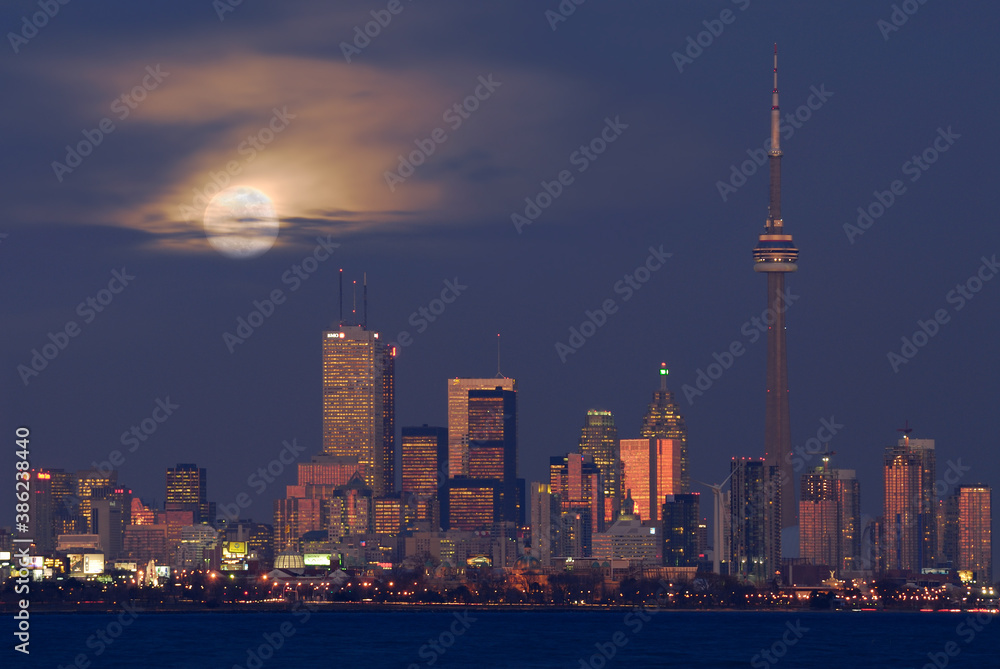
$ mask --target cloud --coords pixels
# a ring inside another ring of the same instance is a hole
[[[119,225],[152,233],[155,247],[196,252],[208,252],[200,222],[207,200],[225,183],[254,186],[270,196],[282,221],[281,245],[335,229],[340,234],[369,230],[373,226],[409,226],[481,218],[484,207],[495,206],[497,182],[513,178],[544,149],[549,131],[583,94],[581,85],[532,72],[512,71],[497,74],[468,62],[399,69],[311,56],[260,53],[247,49],[203,55],[184,51],[183,60],[121,61],[104,57],[68,72],[63,63],[34,68],[58,96],[80,101],[55,132],[51,120],[44,129],[59,139],[51,159],[64,162],[65,146],[84,139],[74,128],[97,129],[102,118],[110,118],[116,126],[75,171],[45,186],[59,196],[42,198],[20,216],[37,220]],[[399,155],[409,155],[439,127],[446,137],[405,182],[390,190],[385,173],[399,169]],[[491,73],[500,86],[470,114],[444,116],[452,106],[470,98]],[[141,91],[151,72],[160,72],[161,82],[153,90]],[[135,92],[144,99],[127,107],[119,100]],[[70,92],[91,91],[78,98]]]

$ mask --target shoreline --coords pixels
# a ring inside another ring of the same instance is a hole
[[[523,612],[626,613],[644,606],[640,604],[632,605],[521,605],[515,604],[495,605],[473,604],[418,604],[321,602],[308,602],[314,613],[340,613],[347,612],[366,613],[449,612],[460,610],[483,612]],[[245,604],[228,604],[210,607],[200,603],[187,605],[183,604],[157,605],[147,608],[140,602],[128,602],[129,606],[142,613],[175,614],[181,613],[200,614],[280,613],[289,612],[304,606],[286,602],[260,602]],[[806,607],[742,608],[713,607],[709,608],[659,608],[652,604],[644,608],[658,612],[689,613],[723,612],[732,613],[883,613],[969,613],[983,610],[951,609],[928,610],[906,609],[867,609],[849,610],[813,609]],[[120,613],[123,605],[91,604],[69,606],[58,604],[32,603],[31,615],[90,614],[103,614]],[[6,615],[5,611],[0,610],[0,615]]]

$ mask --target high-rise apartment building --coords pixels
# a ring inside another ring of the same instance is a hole
[[[936,472],[934,440],[914,439],[904,436],[897,444],[886,448],[884,456],[884,523],[882,527],[883,552],[882,561],[885,569],[920,573],[922,568],[935,566],[937,558],[937,531],[936,527],[937,505],[934,487]]]
[[[579,452],[590,458],[600,470],[602,480],[604,504],[603,517],[605,526],[609,526],[619,515],[624,497],[622,483],[618,433],[613,414],[605,410],[592,409],[587,412],[579,443]]]
[[[992,523],[991,506],[992,490],[990,486],[981,484],[959,486],[957,493],[958,497],[958,570],[972,572],[972,581],[985,585],[991,585],[993,576],[992,565],[991,527]]]
[[[357,458],[359,472],[368,486],[379,496],[395,490],[395,410],[394,365],[395,348],[380,340],[380,334],[355,325],[342,325],[336,330],[323,332],[322,353],[323,422],[323,453],[331,456]]]
[[[781,519],[774,516],[781,514],[780,496],[782,491],[779,467],[768,465],[764,459],[734,458],[731,464],[730,515],[730,573],[760,584],[773,580],[781,562]]]
[[[839,563],[837,509],[837,499],[833,476],[822,466],[813,471],[805,473],[801,477],[801,483],[799,509],[800,535],[800,555],[814,564],[835,566]]]

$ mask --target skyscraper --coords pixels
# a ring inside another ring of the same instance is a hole
[[[810,559],[815,564],[827,565],[840,571],[860,569],[860,498],[858,482],[854,471],[829,468],[827,464],[829,457],[824,457],[824,465],[802,475],[801,482],[801,499],[799,503],[800,551],[801,557]]]
[[[657,521],[660,507],[666,495],[679,494],[682,488],[681,445],[679,439],[644,438],[642,439],[621,439],[619,449],[622,466],[623,486],[627,497],[630,493],[635,509],[635,515],[644,521]]]
[[[550,485],[538,482],[532,482],[530,487],[531,505],[531,520],[530,527],[532,547],[532,554],[539,559],[543,567],[551,567],[552,559],[560,544],[559,534],[560,530],[561,505],[559,495],[553,493]]]
[[[472,530],[493,530],[496,523],[501,520],[501,483],[494,479],[475,479],[460,477],[449,479],[441,489],[440,496],[441,523],[443,529]]]
[[[787,308],[783,274],[797,270],[798,253],[791,236],[784,229],[781,208],[781,164],[779,96],[777,82],[777,45],[774,49],[774,84],[772,95],[769,165],[770,176],[769,209],[764,229],[754,250],[754,271],[767,274],[767,312],[768,318],[766,378],[765,452],[766,464],[779,470],[778,486],[782,503],[781,516],[782,528],[795,526],[797,511],[795,504],[793,469],[791,462],[791,446],[784,313]]]
[[[498,387],[511,391],[516,391],[516,380],[497,376],[496,378],[452,378],[447,380],[449,476],[469,476],[468,423],[468,393],[472,390],[492,390]]]
[[[432,427],[425,425],[421,427],[402,427],[401,454],[402,491],[429,497],[434,496],[442,484],[447,480],[448,460],[447,429],[442,427]]]
[[[36,469],[30,472],[30,487],[28,520],[29,528],[25,536],[34,538],[36,546],[40,552],[49,552],[55,548],[55,538],[58,534],[69,533],[56,525],[63,497],[56,499],[55,488],[59,481],[58,477],[54,480],[53,472],[62,470]]]
[[[858,571],[862,569],[861,540],[862,533],[860,503],[860,487],[855,470],[835,469],[834,472],[838,506],[839,542],[841,563],[838,569],[850,571]]]
[[[776,466],[769,465],[763,459],[734,458],[731,464],[730,517],[730,573],[763,584],[773,579],[780,565],[781,553],[780,521],[781,499],[782,488],[778,483],[780,474]]]
[[[468,417],[467,421],[469,478],[494,479],[500,481],[501,501],[501,520],[508,522],[519,522],[520,501],[517,474],[517,426],[516,391],[504,389],[500,386],[493,389],[474,389],[468,391]]]
[[[576,511],[585,513],[590,524],[591,534],[603,531],[605,527],[604,516],[604,488],[599,467],[586,456],[579,453],[570,453],[565,456],[550,457],[550,491],[559,496],[562,512]]]
[[[120,488],[122,494],[109,498],[92,500],[91,522],[93,533],[98,535],[104,552],[107,558],[112,559],[121,557],[124,546],[123,542],[125,529],[128,524],[128,517],[131,505],[131,490],[126,491]],[[128,497],[128,508],[124,507],[124,497]]]
[[[165,511],[191,511],[193,515],[193,523],[214,522],[215,518],[210,518],[209,507],[207,496],[207,477],[206,470],[190,463],[179,463],[175,467],[166,469],[166,492]]]
[[[803,473],[801,477],[801,498],[799,504],[800,542],[800,556],[811,561],[815,564],[839,568],[838,523],[838,512],[837,495],[834,476],[826,467],[820,466],[809,472]]]
[[[665,566],[686,567],[697,566],[699,561],[699,527],[700,493],[682,493],[674,495],[667,495],[662,506],[662,524],[663,558]]]
[[[884,456],[884,485],[883,564],[886,569],[920,572],[922,568],[935,566],[937,537],[936,521],[937,507],[934,490],[936,466],[935,461],[934,440],[910,439],[907,435],[895,445],[886,448]]]
[[[94,493],[95,489],[104,489],[117,484],[117,470],[112,470],[107,473],[93,469],[77,471],[76,480],[76,496],[78,500],[78,514],[82,519],[80,529],[84,529],[88,533],[94,533],[91,514],[92,506],[92,500],[96,497]]]
[[[680,413],[679,408],[675,401],[672,392],[667,389],[666,381],[669,373],[665,363],[661,363],[658,373],[660,380],[660,389],[653,393],[653,401],[649,404],[641,425],[640,436],[646,438],[674,439],[680,443],[680,489],[677,493],[687,493],[690,488],[690,478],[688,470],[687,431],[684,417]]]
[[[618,434],[613,415],[610,411],[592,409],[587,412],[579,443],[580,453],[589,457],[600,470],[602,480],[604,505],[603,513],[605,525],[610,525],[617,517],[620,512],[623,495],[621,483],[621,469]]]
[[[381,341],[378,332],[369,331],[360,325],[341,325],[338,329],[324,332],[322,348],[323,426],[323,452],[328,455],[357,458],[359,472],[378,497],[395,489],[394,348]]]
[[[992,584],[992,558],[991,527],[992,523],[991,506],[992,489],[989,485],[977,484],[960,486],[958,490],[958,569],[972,571],[972,580],[983,585]]]

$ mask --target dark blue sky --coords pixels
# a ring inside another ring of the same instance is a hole
[[[36,34],[22,25],[36,3],[19,0],[0,9],[2,31],[33,35],[3,46],[0,68],[7,104],[0,156],[5,207],[0,258],[3,362],[1,435],[30,424],[34,465],[78,469],[124,450],[119,479],[148,501],[164,499],[164,468],[188,460],[208,468],[211,498],[228,504],[292,437],[313,452],[320,446],[320,332],[336,320],[336,271],[369,281],[370,325],[392,340],[405,330],[413,337],[397,359],[397,425],[445,424],[445,378],[495,374],[495,333],[502,332],[503,372],[519,380],[521,474],[529,480],[544,478],[547,457],[574,449],[587,408],[612,409],[622,437],[635,437],[663,360],[687,418],[693,478],[722,480],[730,457],[763,455],[764,347],[743,326],[765,307],[765,279],[752,271],[751,252],[767,212],[767,177],[759,170],[723,199],[718,185],[763,145],[768,133],[772,42],[779,42],[782,113],[801,116],[783,135],[784,220],[801,250],[799,269],[786,283],[797,297],[787,314],[793,443],[804,444],[829,419],[843,426],[830,442],[838,466],[859,470],[864,513],[881,511],[881,453],[908,418],[916,437],[936,439],[941,478],[950,459],[972,467],[960,482],[1000,483],[996,446],[998,279],[960,303],[954,292],[1000,252],[996,221],[998,8],[989,3],[928,1],[891,32],[893,3],[587,1],[553,30],[545,13],[559,2],[408,2],[348,64],[341,45],[389,2],[245,1],[220,19],[210,0],[65,4]],[[185,220],[184,207],[234,160],[243,166],[237,182],[270,194],[283,224],[277,245],[261,257],[237,261],[210,248],[199,221]],[[276,288],[287,300],[231,354],[222,337]],[[25,386],[17,369],[71,320],[80,332]],[[562,361],[555,347],[609,298],[616,309],[579,350]],[[520,233],[511,218],[565,169],[573,181]],[[736,341],[746,353],[690,403],[681,391]],[[939,309],[948,321],[896,371],[887,356]],[[179,407],[132,453],[119,437],[167,398]],[[384,176],[440,127],[445,135],[414,173],[390,190]],[[341,245],[296,289],[281,276],[313,251],[317,235]],[[422,331],[409,318],[455,280],[468,288]],[[661,247],[670,256],[629,299],[614,287]],[[124,268],[134,279],[99,313],[77,308]],[[893,203],[859,236],[843,229],[898,179]],[[285,108],[295,118],[251,157],[242,142]],[[270,522],[272,501],[295,476],[291,470],[255,499],[246,515]],[[52,168],[86,133],[102,141],[71,173]],[[615,140],[593,161],[575,153],[607,127],[618,118]],[[463,117],[446,114],[491,76],[498,84]],[[115,99],[135,92],[144,99],[127,108]],[[906,164],[929,149],[925,171]],[[94,135],[105,117],[115,129]]]

